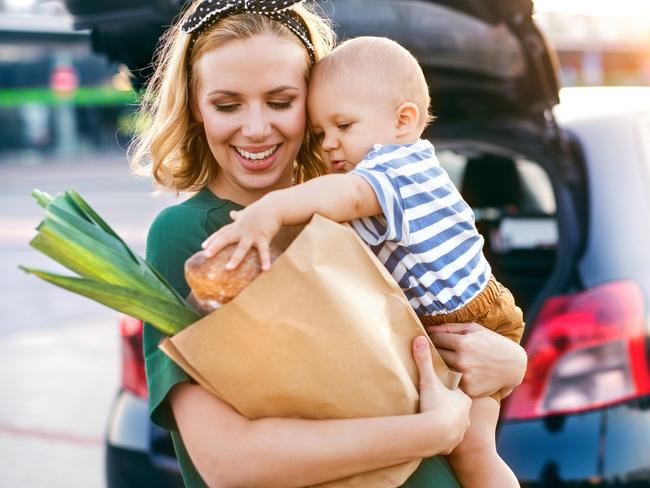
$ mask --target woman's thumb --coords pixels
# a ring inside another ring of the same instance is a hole
[[[413,342],[413,355],[419,375],[420,392],[423,389],[429,389],[440,383],[436,375],[433,368],[431,351],[428,339],[424,336],[417,336]]]

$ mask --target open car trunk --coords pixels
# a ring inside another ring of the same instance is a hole
[[[340,38],[364,35],[384,35],[398,41],[414,53],[425,70],[432,90],[435,114],[455,118],[490,116],[500,113],[522,112],[539,115],[558,103],[558,79],[552,54],[532,18],[533,7],[532,0],[317,0],[318,7],[332,18]],[[77,28],[91,28],[94,49],[112,59],[126,64],[134,73],[139,84],[145,82],[150,73],[150,65],[159,37],[189,0],[64,0]]]
[[[559,102],[558,79],[554,59],[543,36],[532,20],[532,0],[441,0],[334,0],[321,3],[323,10],[335,21],[340,38],[368,35],[383,35],[399,42],[412,52],[423,67],[432,91],[434,114],[447,118],[490,117],[503,113],[522,112],[539,115]]]

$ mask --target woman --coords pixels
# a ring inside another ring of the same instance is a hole
[[[177,191],[198,191],[191,199],[163,211],[151,226],[147,246],[147,257],[184,297],[190,293],[183,276],[183,264],[207,236],[229,221],[228,213],[254,201],[267,192],[323,172],[306,129],[305,101],[307,81],[312,64],[330,50],[334,34],[324,21],[294,0],[221,2],[208,0],[194,3],[180,22],[184,29],[170,28],[158,60],[157,70],[145,96],[143,116],[151,118],[150,128],[136,144],[132,162],[137,165],[147,156],[153,161],[149,170],[158,182]],[[429,349],[421,339],[414,342],[414,356],[420,372],[421,413],[407,416],[341,420],[266,419],[250,421],[196,384],[156,347],[162,336],[153,327],[145,326],[145,352],[151,419],[171,432],[186,486],[290,487],[311,485],[417,458],[449,453],[460,441],[468,423],[469,400],[461,391],[444,389],[432,372]],[[518,347],[483,329],[473,330],[471,325],[451,325],[437,337],[451,365],[461,367],[470,380],[465,387],[495,390],[514,387],[521,379],[524,361]],[[425,461],[404,487],[458,486],[440,457]],[[508,377],[502,364],[492,367],[482,354],[472,354],[471,365],[464,350],[468,345],[497,351],[500,357],[510,358]],[[477,371],[495,377],[476,380]]]

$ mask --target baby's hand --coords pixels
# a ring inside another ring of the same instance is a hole
[[[234,243],[238,244],[229,261],[226,265],[226,269],[230,270],[234,269],[239,265],[250,248],[256,247],[259,254],[261,266],[264,271],[270,269],[271,261],[269,247],[271,241],[280,228],[280,221],[262,208],[253,204],[242,211],[231,211],[230,216],[234,222],[223,227],[209,237],[202,243],[202,247],[208,257],[214,256],[225,247]]]

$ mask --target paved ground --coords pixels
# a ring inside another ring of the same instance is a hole
[[[68,187],[76,188],[137,252],[143,253],[146,231],[151,220],[158,210],[172,201],[171,197],[151,198],[149,182],[131,177],[124,159],[118,154],[83,157],[69,164],[54,160],[17,162],[0,159],[0,273],[3,279],[0,283],[0,385],[3,394],[0,403],[0,487],[59,488],[103,488],[103,438],[106,419],[119,379],[119,345],[115,313],[91,301],[56,288],[18,270],[16,265],[23,264],[53,270],[61,269],[27,246],[42,215],[42,211],[28,195],[34,187],[54,194]]]

